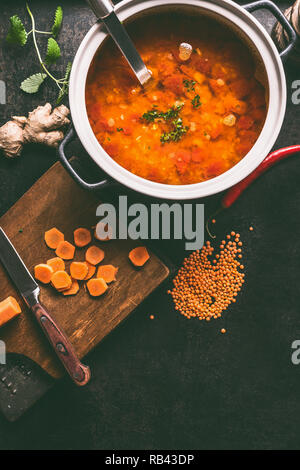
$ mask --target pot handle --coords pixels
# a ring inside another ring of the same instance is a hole
[[[76,134],[75,130],[72,126],[69,130],[60,144],[58,148],[58,155],[61,162],[64,167],[68,172],[73,179],[77,183],[84,189],[92,191],[96,191],[115,184],[113,180],[105,179],[97,183],[89,183],[83,180],[72,166],[68,160],[65,154],[65,148],[70,142],[76,138]]]
[[[287,19],[279,8],[279,7],[275,5],[272,1],[268,0],[260,0],[253,3],[243,5],[243,9],[244,8],[251,13],[257,10],[262,9],[266,9],[270,11],[276,18],[281,25],[286,31],[289,37],[290,42],[284,50],[280,54],[283,61],[287,58],[290,52],[293,48],[297,39],[297,35],[295,31]]]

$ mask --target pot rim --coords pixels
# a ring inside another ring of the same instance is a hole
[[[186,185],[171,185],[153,182],[133,174],[114,161],[105,151],[99,143],[90,125],[87,114],[85,100],[85,90],[88,71],[93,57],[100,45],[107,35],[101,23],[96,23],[88,32],[84,38],[75,56],[70,77],[69,99],[72,118],[75,129],[80,140],[85,149],[98,166],[116,181],[130,188],[150,196],[167,199],[181,200],[201,198],[221,192],[236,184],[246,177],[261,163],[272,148],[279,134],[285,114],[287,94],[284,70],[280,56],[270,36],[258,20],[242,7],[229,0],[162,0],[124,0],[116,6],[115,10],[122,22],[140,12],[163,6],[173,7],[188,6],[198,7],[222,16],[226,20],[231,22],[243,32],[256,47],[259,52],[266,71],[269,89],[269,106],[264,126],[255,144],[244,158],[233,167],[221,175],[203,182]]]

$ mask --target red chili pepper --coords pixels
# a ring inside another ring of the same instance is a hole
[[[300,145],[295,145],[280,149],[269,154],[261,164],[247,177],[228,190],[221,202],[222,208],[226,209],[232,206],[233,204],[250,184],[275,164],[293,154],[300,152]]]

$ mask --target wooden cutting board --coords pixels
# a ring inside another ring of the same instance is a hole
[[[104,264],[112,264],[119,267],[117,282],[111,284],[104,296],[92,299],[82,286],[78,294],[73,297],[65,297],[57,293],[49,286],[41,286],[40,299],[69,337],[80,359],[89,352],[124,319],[169,275],[168,267],[152,252],[151,258],[142,269],[137,269],[132,266],[128,258],[128,253],[137,243],[130,240],[112,240],[108,242],[96,242],[105,252]],[[71,178],[63,168],[60,163],[56,163],[0,220],[0,224],[20,254],[31,273],[36,264],[43,263],[55,255],[54,251],[48,249],[43,239],[44,232],[55,226],[63,232],[66,240],[73,242],[73,230],[78,227],[93,227],[96,222],[96,208],[100,202],[96,196],[81,189]],[[22,304],[22,313],[19,317],[0,329],[0,339],[5,341],[8,352],[22,354],[32,359],[54,378],[60,378],[63,374],[62,367],[48,344],[31,313],[27,311],[26,307],[4,269],[0,265],[0,301],[10,295],[15,296]],[[76,249],[76,260],[84,260],[85,249]]]

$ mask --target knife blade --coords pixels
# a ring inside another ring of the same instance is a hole
[[[17,288],[25,301],[27,305],[31,306],[30,304],[35,296],[38,296],[40,292],[39,286],[38,285],[29,272],[27,268],[17,252],[5,233],[0,226],[0,260],[3,265]]]
[[[62,364],[74,383],[79,386],[86,385],[89,381],[91,376],[89,367],[82,364],[77,356],[73,347],[63,330],[60,328],[51,315],[39,301],[39,296],[40,290],[38,285],[31,275],[23,261],[2,228],[0,226],[0,261],[3,265],[29,308],[35,317]]]

